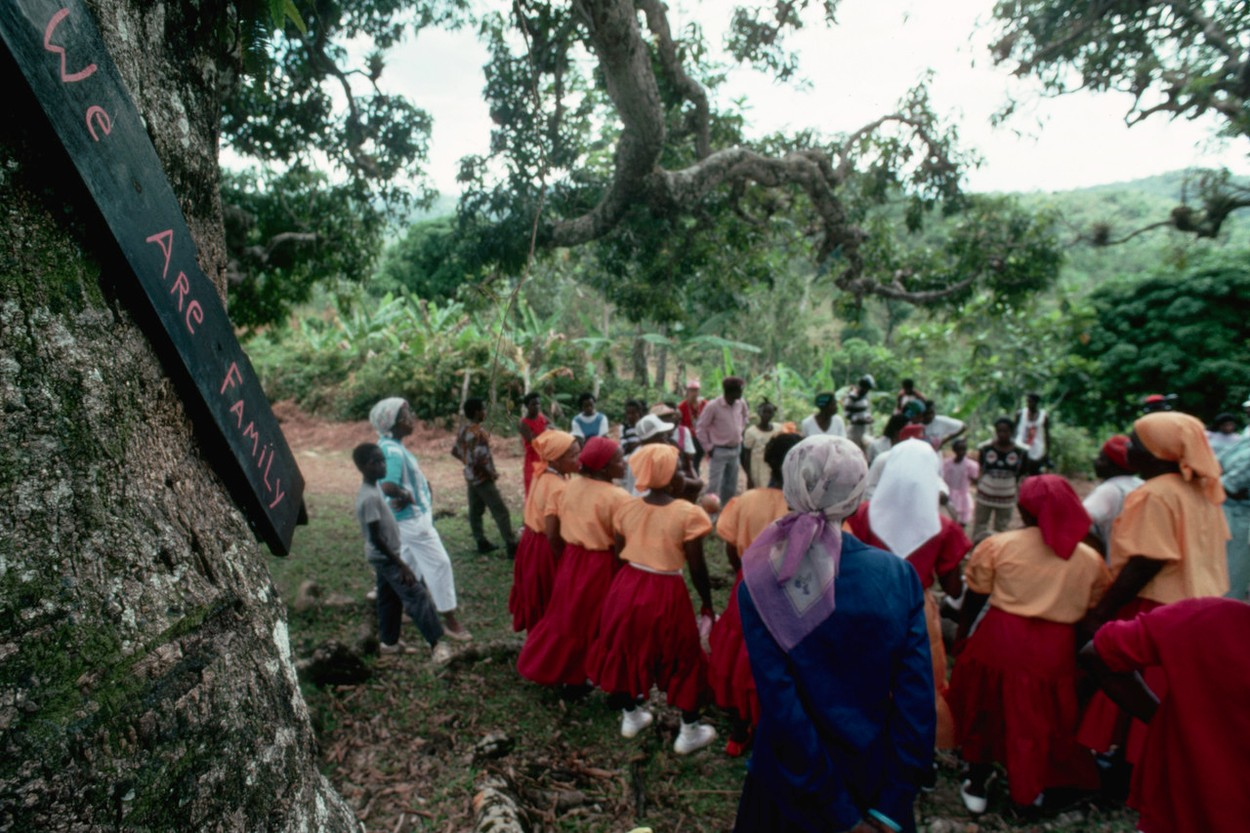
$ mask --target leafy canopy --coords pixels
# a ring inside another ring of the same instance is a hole
[[[1126,424],[1137,415],[1140,397],[1146,393],[1177,393],[1181,409],[1209,420],[1221,411],[1237,412],[1246,390],[1246,368],[1250,366],[1250,252],[1214,256],[1182,274],[1160,274],[1141,282],[1109,284],[1095,291],[1090,298],[1096,312],[1096,324],[1089,329],[1086,343],[1076,345],[1075,354],[1097,361],[1097,369],[1080,384],[1073,384],[1073,404],[1086,424]]]

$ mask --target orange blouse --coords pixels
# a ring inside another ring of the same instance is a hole
[[[558,515],[560,497],[568,485],[568,481],[561,475],[552,471],[544,470],[532,481],[529,494],[525,503],[523,516],[525,526],[537,533],[546,534],[545,517]]]
[[[789,509],[781,489],[770,488],[756,488],[730,500],[723,509],[716,524],[717,533],[723,540],[737,548],[740,554],[746,550],[758,535],[774,521],[788,514]]]
[[[1229,588],[1226,547],[1230,532],[1221,507],[1209,502],[1197,482],[1186,482],[1180,474],[1165,474],[1150,479],[1125,497],[1122,511],[1113,524],[1110,547],[1110,566],[1116,576],[1131,557],[1140,556],[1165,562],[1163,567],[1137,595],[1165,604],[1191,598],[1223,595]]]
[[[629,493],[614,484],[585,477],[578,477],[570,482],[561,494],[558,505],[561,536],[567,543],[577,545],[592,551],[602,551],[611,549],[614,543],[613,514],[621,504],[631,499]]]
[[[710,518],[702,508],[683,500],[676,500],[662,506],[647,503],[641,498],[632,498],[617,507],[613,515],[613,527],[625,540],[624,549],[619,555],[623,560],[656,570],[676,572],[685,566],[684,544],[708,534],[712,529]]]
[[[969,588],[975,592],[988,595],[991,606],[1008,613],[1064,624],[1075,624],[1100,600],[1110,583],[1110,576],[1100,555],[1088,545],[1079,543],[1068,560],[1059,559],[1045,543],[1037,526],[992,535],[974,549],[966,568],[965,579]]]

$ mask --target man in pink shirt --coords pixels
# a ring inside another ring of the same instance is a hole
[[[742,437],[749,420],[748,408],[742,397],[745,381],[738,377],[726,377],[722,383],[723,395],[708,402],[697,419],[695,433],[698,440],[708,454],[709,466],[706,493],[718,495],[723,507],[736,493],[738,484]]]

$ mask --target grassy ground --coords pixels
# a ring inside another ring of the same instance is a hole
[[[729,830],[746,764],[723,756],[720,745],[685,758],[671,752],[679,718],[674,710],[660,707],[653,729],[629,742],[619,736],[619,714],[609,712],[599,692],[577,702],[564,702],[552,692],[523,681],[514,669],[521,638],[511,632],[506,601],[511,582],[511,562],[498,555],[477,555],[465,518],[463,492],[440,484],[453,483],[441,459],[421,459],[435,485],[437,506],[457,513],[436,522],[455,566],[462,619],[475,635],[472,649],[437,674],[424,654],[369,659],[375,676],[363,685],[319,688],[305,683],[304,692],[318,732],[325,774],[354,806],[371,831],[471,830],[474,782],[487,772],[505,777],[525,809],[532,830],[625,832],[638,825],[669,833]],[[304,657],[322,640],[337,639],[350,645],[362,631],[375,628],[372,606],[363,600],[373,577],[362,556],[359,532],[352,514],[353,477],[326,479],[309,477],[309,526],[298,530],[292,555],[270,562],[275,583],[290,607],[302,580],[315,579],[327,594],[339,593],[355,601],[289,613],[293,652]],[[1008,816],[1005,794],[995,794],[988,814],[973,824],[961,807],[953,764],[942,770],[938,790],[918,800],[917,817],[923,831],[1132,831],[1132,815],[1118,809],[1107,814],[1088,809],[1038,823],[1014,823]],[[732,581],[717,542],[708,544],[715,600],[722,608]],[[293,440],[306,473],[319,469],[306,454],[324,454],[333,465],[351,466],[345,452],[302,452]],[[413,625],[405,623],[403,639],[423,645]],[[716,714],[708,716],[725,738],[729,725]]]

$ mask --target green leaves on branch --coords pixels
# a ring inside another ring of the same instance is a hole
[[[1090,298],[1098,316],[1074,351],[1097,365],[1082,381],[1085,385],[1076,401],[1081,418],[1090,423],[1106,422],[1125,426],[1137,415],[1141,396],[1151,393],[1177,393],[1180,409],[1210,421],[1220,411],[1237,412],[1250,389],[1245,368],[1250,367],[1250,252],[1212,256],[1181,274],[1163,272],[1139,282],[1122,281],[1097,289]]]

